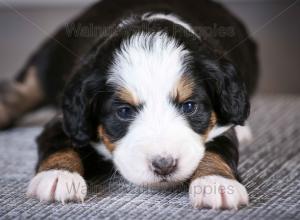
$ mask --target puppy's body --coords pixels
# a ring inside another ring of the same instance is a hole
[[[11,87],[5,88],[0,106],[0,126],[5,127],[27,112],[41,105],[59,102],[63,89],[62,110],[64,116],[49,123],[38,140],[39,150],[38,175],[31,181],[28,193],[42,200],[82,200],[87,192],[67,192],[64,185],[74,182],[86,186],[82,177],[88,174],[99,160],[95,150],[102,152],[113,161],[116,167],[125,178],[139,185],[154,186],[166,185],[191,180],[190,195],[193,205],[217,208],[234,208],[247,203],[247,191],[238,181],[237,167],[238,159],[237,142],[232,126],[244,124],[249,112],[248,94],[253,94],[257,78],[257,65],[255,44],[249,39],[244,27],[241,23],[219,4],[210,1],[126,0],[104,0],[92,7],[57,33],[54,38],[47,41],[41,47],[29,60]],[[232,193],[225,192],[228,188],[209,194],[201,190],[208,186],[229,187],[233,189]],[[102,30],[99,34],[87,36],[79,28],[92,26]],[[29,88],[34,88],[37,95],[33,97]],[[18,109],[24,101],[30,104]],[[17,94],[14,99],[10,99],[11,94]]]

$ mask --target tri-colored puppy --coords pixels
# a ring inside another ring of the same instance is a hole
[[[86,188],[85,176],[93,170],[99,161],[98,153],[112,161],[115,167],[125,179],[138,185],[150,187],[168,186],[188,181],[190,185],[189,192],[192,205],[199,207],[224,208],[235,208],[248,203],[248,196],[245,188],[239,181],[237,170],[238,160],[238,142],[234,128],[238,125],[243,125],[249,114],[249,98],[256,84],[257,74],[256,46],[249,37],[242,23],[221,5],[210,1],[188,0],[103,0],[93,6],[46,41],[29,60],[15,80],[9,83],[1,83],[0,108],[0,126],[4,128],[10,125],[27,112],[46,104],[61,104],[62,114],[47,125],[38,139],[39,158],[35,176],[31,181],[28,188],[28,195],[44,201],[81,201],[86,197],[86,191],[70,191],[68,186],[74,185]],[[99,31],[88,34],[83,28],[92,28]]]

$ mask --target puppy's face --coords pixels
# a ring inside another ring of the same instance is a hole
[[[202,69],[197,62],[199,58],[188,47],[163,33],[153,33],[151,34],[137,34],[121,42],[119,49],[113,51],[111,64],[107,67],[104,79],[99,80],[100,75],[92,74],[89,79],[85,79],[84,87],[80,87],[81,96],[76,99],[72,90],[76,90],[76,86],[69,86],[73,102],[66,100],[64,106],[65,128],[70,137],[76,142],[92,138],[88,133],[96,132],[105,151],[110,154],[115,165],[121,174],[128,180],[139,185],[156,186],[166,185],[181,182],[187,179],[193,174],[204,154],[206,139],[213,137],[217,126],[235,124],[234,120],[238,120],[238,116],[229,120],[230,114],[248,114],[232,112],[230,104],[234,104],[224,101],[225,109],[229,111],[224,117],[217,117],[224,110],[220,98],[213,94],[214,87],[204,81],[209,76],[205,72],[214,70],[212,74],[221,69],[214,64],[207,67],[208,63],[204,61]],[[90,93],[97,93],[96,85],[100,80],[103,84],[99,96],[95,95],[89,100]],[[70,105],[75,103],[78,105],[79,100],[83,102],[80,111],[75,111]],[[82,112],[85,120],[81,121],[78,117],[70,120],[71,115],[75,115]],[[85,107],[94,102],[99,103],[91,107]],[[87,120],[93,120],[94,126],[87,126],[91,123]],[[225,99],[231,99],[229,94]],[[225,96],[227,91],[222,91]],[[82,97],[82,91],[86,91]],[[81,123],[81,127],[77,125]]]
[[[131,38],[130,43],[125,42],[120,51],[115,54],[113,64],[109,71],[108,82],[115,91],[107,107],[106,115],[100,128],[100,137],[104,139],[103,143],[108,147],[112,154],[114,163],[122,175],[131,182],[144,185],[153,185],[163,182],[174,182],[181,181],[191,176],[197,165],[203,156],[205,136],[211,127],[212,110],[209,99],[203,87],[198,84],[184,63],[189,57],[189,52],[182,47],[177,45],[175,41],[170,39],[166,42],[167,37],[162,35],[153,35],[151,39],[148,35],[138,35]],[[150,44],[149,38],[152,43],[149,49],[144,49],[143,44]]]

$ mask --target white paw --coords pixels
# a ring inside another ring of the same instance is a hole
[[[237,181],[219,176],[207,176],[201,177],[196,179],[191,182],[189,189],[189,194],[190,200],[193,206],[197,208],[201,208],[226,209],[237,209],[239,206],[248,204],[248,194],[244,186]]]
[[[252,142],[253,137],[250,126],[246,123],[246,125],[244,126],[235,126],[235,129],[236,133],[239,143],[243,143],[246,144],[251,143],[251,140]]]
[[[47,171],[44,171],[37,174],[30,182],[27,191],[27,196],[37,198],[41,201],[59,201],[63,203],[63,204],[68,201],[79,201],[83,202],[86,196],[87,192],[87,186],[85,181],[82,176],[75,172],[73,173],[63,170],[51,170]]]

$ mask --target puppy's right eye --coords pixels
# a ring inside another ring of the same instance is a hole
[[[118,108],[116,113],[118,118],[121,120],[126,121],[133,119],[134,115],[135,117],[136,110],[129,106],[122,106]]]

